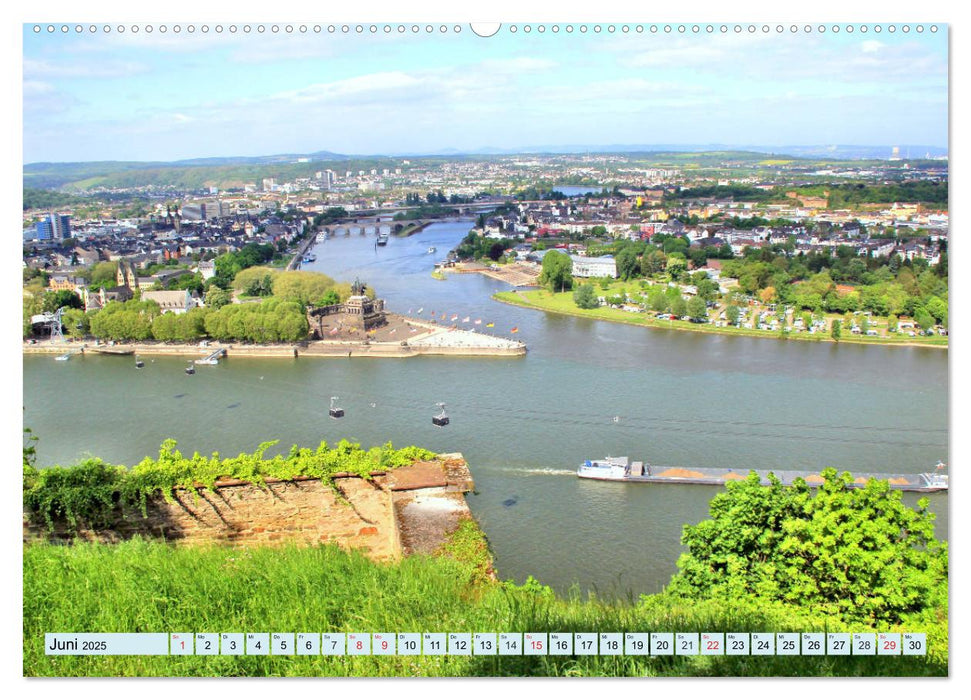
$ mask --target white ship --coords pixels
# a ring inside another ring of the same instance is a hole
[[[608,457],[601,459],[587,460],[579,466],[577,473],[578,477],[608,480],[623,480],[631,476],[632,466],[628,457]],[[638,475],[643,473],[643,462],[634,462],[639,467],[636,471]]]
[[[793,470],[738,469],[722,467],[681,467],[652,465],[641,461],[630,461],[628,457],[608,457],[601,459],[585,460],[576,471],[579,478],[636,483],[696,484],[701,485],[724,485],[730,481],[745,479],[755,473],[763,485],[770,485],[775,477],[784,485],[791,485],[800,479],[813,488],[824,482],[819,471]],[[933,472],[917,473],[892,473],[888,474],[852,471],[853,481],[847,484],[848,488],[863,488],[871,478],[888,482],[891,489],[907,491],[925,492],[946,491],[950,485],[948,475],[941,472],[947,467],[940,461]]]

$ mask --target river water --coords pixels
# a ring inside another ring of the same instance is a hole
[[[922,472],[947,456],[948,352],[934,349],[842,345],[700,334],[633,327],[521,309],[492,301],[489,295],[508,286],[479,275],[452,275],[444,282],[430,277],[432,266],[468,232],[470,222],[436,223],[417,235],[376,248],[373,236],[336,237],[316,246],[317,262],[306,266],[347,282],[359,277],[386,299],[391,310],[430,318],[430,312],[496,324],[488,331],[507,336],[515,326],[530,349],[526,358],[290,359],[230,358],[186,376],[182,359],[147,357],[145,369],[136,371],[131,358],[86,356],[56,363],[51,355],[24,357],[24,421],[37,435],[40,464],[69,464],[88,454],[121,464],[134,464],[171,436],[185,452],[233,454],[254,450],[261,441],[280,440],[279,450],[349,437],[367,446],[387,441],[465,453],[478,488],[467,500],[492,544],[500,577],[522,581],[529,574],[563,592],[573,585],[609,596],[657,592],[676,570],[682,524],[703,520],[717,487],[599,483],[575,478],[576,465],[584,459],[620,454],[662,465],[816,469],[827,466],[876,472]],[[940,537],[947,537],[947,495],[930,495]],[[443,429],[430,423],[438,401],[445,402],[452,423]],[[347,415],[341,421],[327,418],[331,395],[338,395]]]

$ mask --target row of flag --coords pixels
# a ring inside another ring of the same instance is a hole
[[[338,334],[341,329],[339,327],[335,327],[327,333],[332,336]],[[518,327],[513,327],[510,331],[510,333],[518,333]],[[374,335],[376,332],[375,328],[366,332],[370,335]],[[389,335],[393,335],[397,332],[397,328],[390,330]],[[489,328],[494,327],[495,323],[490,323],[485,326]],[[413,328],[409,332],[414,332],[417,330]],[[452,325],[453,329],[458,327]]]
[[[443,321],[447,320],[453,323],[459,320],[458,314],[454,314],[449,317],[447,313],[442,313],[439,318],[435,311],[430,311],[429,314],[433,319],[438,318]],[[461,323],[472,323],[475,325],[482,325],[482,319],[477,319],[472,321],[470,316],[467,316],[461,319]],[[485,324],[485,328],[494,328],[496,323],[490,322]],[[514,327],[509,331],[512,333],[518,333],[518,327]],[[424,307],[421,307],[417,310],[417,314],[422,314],[424,311]],[[409,309],[408,314],[412,313],[412,309]]]

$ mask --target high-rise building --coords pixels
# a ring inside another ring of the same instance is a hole
[[[71,233],[71,223],[70,216],[50,213],[46,219],[37,223],[36,229],[38,240],[63,240],[70,237]]]
[[[46,219],[45,220],[36,222],[36,240],[51,240],[53,237],[53,229],[50,221]]]
[[[202,206],[202,214],[204,219],[215,219],[228,214],[228,206],[226,207],[227,211],[223,212],[224,204],[220,201],[215,201],[213,202],[205,202]]]
[[[182,219],[189,221],[198,221],[205,218],[204,205],[200,203],[188,203],[182,205],[181,212]]]

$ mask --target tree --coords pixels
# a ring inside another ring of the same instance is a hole
[[[696,283],[697,295],[707,302],[715,299],[719,290],[719,284],[706,276]]]
[[[66,307],[76,309],[83,309],[84,305],[80,297],[74,292],[70,290],[46,291],[43,300],[43,310],[47,312],[53,312],[62,307]]]
[[[759,297],[763,303],[767,305],[773,303],[776,298],[776,289],[771,286],[762,289],[759,293]]]
[[[667,256],[661,251],[657,249],[648,250],[641,258],[641,273],[645,276],[651,276],[664,271],[667,263]]]
[[[666,294],[664,286],[656,285],[650,288],[648,292],[648,303],[651,309],[657,312],[664,312],[670,309],[670,303]]]
[[[704,300],[697,296],[693,296],[686,304],[687,315],[691,318],[696,320],[707,319],[707,306]]]
[[[321,273],[308,271],[286,271],[276,276],[273,281],[273,296],[282,299],[296,301],[305,305],[309,304],[322,297],[335,286],[334,280],[328,276]]]
[[[282,271],[263,266],[256,266],[239,271],[234,278],[232,286],[235,290],[255,296],[269,296],[272,292],[273,280],[282,273]]]
[[[874,624],[898,624],[907,615],[947,604],[947,544],[934,539],[934,515],[929,512],[927,499],[919,500],[916,509],[903,504],[900,492],[891,489],[889,482],[872,479],[863,488],[856,488],[851,475],[830,468],[822,471],[823,481],[815,493],[800,479],[792,486],[784,486],[773,477],[769,486],[762,486],[757,475],[726,483],[726,491],[715,496],[709,505],[710,519],[685,527],[682,542],[687,550],[680,558],[670,589],[677,594],[696,599],[727,598],[749,595],[842,617],[845,621]]]
[[[70,308],[63,313],[62,318],[62,322],[66,333],[69,337],[76,338],[83,338],[90,331],[90,318],[82,309]]]
[[[832,321],[831,326],[831,336],[834,340],[838,342],[841,338],[841,321],[837,319]]]
[[[539,283],[547,287],[552,291],[564,291],[572,286],[572,261],[569,255],[554,250],[547,253],[543,259],[541,273],[539,277]]]
[[[684,317],[688,312],[686,303],[682,296],[679,294],[672,298],[671,305],[671,313],[679,318]]]
[[[948,305],[946,301],[936,296],[931,296],[927,301],[925,305],[928,312],[939,322],[943,325],[947,327],[948,319]]]
[[[335,305],[340,303],[340,297],[338,293],[335,289],[329,289],[320,299],[315,302],[315,306],[328,306]]]
[[[675,254],[668,256],[665,269],[673,281],[678,281],[687,270],[687,260],[683,257]]]
[[[616,266],[619,278],[623,280],[629,280],[637,276],[640,268],[639,262],[636,254],[631,247],[626,247],[616,255]]]
[[[931,330],[933,327],[935,322],[933,316],[928,312],[926,308],[921,307],[917,309],[914,317],[917,324],[925,331]]]
[[[213,309],[217,309],[232,302],[232,294],[228,291],[224,290],[217,286],[213,285],[206,291],[205,298],[205,302],[206,306]]]
[[[729,304],[725,310],[726,318],[731,325],[737,325],[739,320],[740,315],[740,311],[739,307],[733,304]]]
[[[573,294],[574,301],[577,306],[582,309],[592,309],[598,307],[599,303],[592,284],[586,283],[578,286],[575,290]]]

